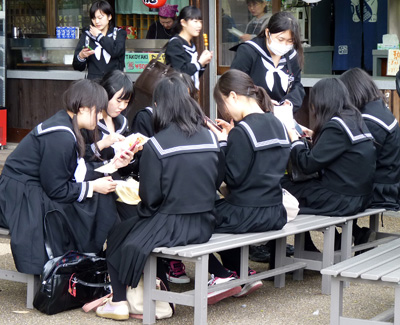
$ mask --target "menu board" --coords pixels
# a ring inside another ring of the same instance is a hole
[[[151,60],[156,58],[158,54],[159,53],[126,53],[125,56],[125,72],[142,72],[146,66]],[[163,53],[160,57],[159,61],[164,62],[165,62],[165,54]]]
[[[387,76],[395,76],[398,71],[399,71],[400,63],[400,50],[398,49],[389,49],[388,52],[387,71]]]

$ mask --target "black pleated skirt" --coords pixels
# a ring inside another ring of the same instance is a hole
[[[146,260],[154,248],[159,247],[170,247],[208,242],[215,228],[215,218],[213,214],[209,212],[202,213],[181,215],[171,215],[158,213],[149,218],[140,218],[139,221],[135,218],[128,219],[115,226],[111,232],[107,242],[107,261],[119,272],[119,281],[132,287],[136,287],[139,281],[145,265]]]
[[[392,184],[388,184],[374,183],[373,196],[369,207],[374,208],[384,208],[388,210],[393,210],[395,211],[400,210],[400,183]]]

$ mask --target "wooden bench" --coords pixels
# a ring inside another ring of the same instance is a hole
[[[39,289],[40,283],[40,276],[38,275],[26,274],[15,271],[3,269],[0,269],[0,279],[18,282],[27,283],[27,290],[26,307],[33,310],[33,300],[37,290]],[[10,239],[9,230],[4,228],[0,228],[0,238]]]
[[[367,325],[400,324],[400,238],[377,247],[371,250],[330,267],[321,270],[322,275],[332,276],[331,287],[331,309],[330,324],[333,325],[359,325],[363,324]],[[343,288],[346,281],[392,286],[395,290],[395,298],[394,307],[378,315],[370,320],[366,320],[344,317],[343,314]],[[394,317],[394,322],[386,322],[389,320]]]
[[[319,230],[324,231],[324,246],[322,259],[319,270],[334,264],[334,236],[335,226],[345,222],[340,218],[329,218],[321,216],[307,215],[299,215],[296,219],[289,223],[281,230],[258,233],[236,234],[214,234],[208,243],[167,248],[156,248],[147,260],[144,271],[144,305],[143,324],[155,324],[155,301],[160,300],[194,307],[194,324],[207,324],[207,295],[209,291],[231,288],[251,282],[275,276],[275,287],[285,287],[285,273],[311,267],[308,263],[315,264],[315,261],[306,261],[285,263],[287,237],[304,233],[308,231]],[[156,269],[157,257],[173,258],[195,263],[194,290],[180,293],[156,290]],[[208,254],[239,247],[241,248],[241,278],[233,281],[208,288]],[[276,240],[276,250],[275,269],[248,276],[248,251],[249,245],[259,244],[271,240]],[[322,276],[322,290],[330,289],[330,276]]]

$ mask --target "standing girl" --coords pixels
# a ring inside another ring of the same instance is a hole
[[[126,297],[126,284],[136,288],[142,274],[147,257],[155,247],[163,246],[167,247],[207,242],[214,231],[215,221],[213,210],[216,190],[222,181],[219,177],[220,149],[215,135],[204,126],[204,114],[194,99],[190,97],[185,84],[178,77],[165,77],[157,85],[153,95],[153,101],[157,108],[154,112],[154,129],[156,133],[144,146],[141,159],[139,193],[142,200],[138,206],[139,221],[126,220],[114,228],[108,239],[107,261],[113,288],[113,298],[104,305],[98,308],[96,312],[98,316],[115,319],[129,319],[129,312]]]
[[[202,29],[202,18],[201,11],[197,8],[193,6],[185,6],[180,12],[174,28],[175,36],[170,39],[167,45],[165,56],[167,64],[169,64],[176,70],[187,74],[191,76],[197,89],[199,89],[199,78],[204,71],[206,66],[211,60],[214,54],[208,50],[204,50],[199,57],[195,46],[193,42],[193,37],[198,37]]]
[[[300,39],[300,28],[298,22],[291,13],[283,11],[275,14],[271,17],[265,29],[255,38],[240,44],[235,48],[237,52],[231,66],[231,68],[240,70],[248,74],[253,80],[256,85],[265,89],[275,105],[280,105],[286,107],[292,107],[295,112],[300,109],[305,95],[304,89],[301,83],[301,70],[303,63],[303,51]]]
[[[115,27],[113,21],[114,17],[114,13],[110,4],[106,0],[101,0],[93,3],[90,9],[90,15],[91,23],[90,27],[83,32],[75,50],[73,62],[73,69],[83,71],[87,68],[88,70],[87,79],[101,79],[106,72],[117,69],[123,71],[125,58],[125,51],[126,31]]]
[[[267,0],[246,0],[248,9],[253,17],[249,22],[246,27],[245,33],[239,38],[243,41],[247,41],[257,36],[266,25],[271,15],[267,13]]]
[[[351,101],[361,112],[364,120],[374,139],[377,154],[376,161],[376,169],[374,177],[374,185],[372,202],[370,203],[370,207],[377,208],[384,208],[392,210],[400,210],[400,204],[400,128],[397,120],[385,104],[382,93],[378,88],[368,73],[359,68],[353,68],[341,75],[340,78],[346,86],[349,91]]]
[[[85,152],[85,144],[79,129],[95,129],[98,113],[107,107],[107,96],[105,90],[95,82],[88,80],[79,80],[71,85],[63,95],[65,110],[60,111],[50,118],[37,126],[22,140],[6,161],[0,180],[0,218],[10,231],[12,252],[18,272],[33,274],[41,274],[44,265],[50,255],[59,256],[70,250],[99,253],[102,248],[109,231],[117,220],[114,192],[116,184],[111,177],[89,178],[89,174],[93,176],[92,164],[86,164],[82,157]],[[133,154],[125,154],[115,161],[116,167],[126,166]]]
[[[237,124],[234,128],[231,123],[221,120],[217,120],[219,125],[223,128],[222,132],[210,125],[211,129],[215,132],[225,155],[225,181],[229,193],[224,199],[217,201],[216,208],[218,223],[215,232],[220,233],[235,233],[258,232],[281,229],[287,223],[287,214],[282,202],[282,188],[280,184],[281,180],[284,175],[290,152],[290,141],[284,125],[272,114],[272,104],[264,89],[255,85],[249,76],[242,71],[231,69],[223,74],[218,81],[213,93],[220,112],[227,120],[233,119]],[[240,249],[219,252],[224,266],[240,275]],[[238,296],[243,296],[260,287],[262,283],[258,281],[244,286]],[[219,278],[229,277],[229,271],[218,268],[218,273],[212,272],[210,263],[210,272]],[[219,300],[213,296],[213,301]]]

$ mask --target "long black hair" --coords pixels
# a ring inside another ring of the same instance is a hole
[[[319,136],[324,125],[335,116],[338,117],[343,118],[347,116],[355,116],[355,122],[361,131],[362,129],[362,118],[361,114],[355,106],[351,102],[349,93],[343,82],[337,78],[327,78],[319,81],[312,87],[309,96],[310,111],[313,112],[315,118],[314,135],[313,140],[315,144],[318,140]]]
[[[187,21],[192,19],[201,20],[202,20],[202,14],[200,9],[194,6],[187,6],[183,8],[182,8],[177,19],[176,20],[172,28],[173,33],[175,34],[179,34],[182,30],[181,20],[183,19]]]
[[[266,34],[265,29],[268,28],[269,32],[272,34],[280,33],[289,30],[291,34],[293,41],[293,47],[297,52],[298,63],[302,69],[304,62],[304,53],[303,48],[301,44],[300,26],[296,18],[289,12],[284,11],[280,11],[272,15],[268,22],[267,26],[259,33],[258,37],[266,38]]]
[[[104,88],[95,81],[87,79],[81,79],[83,80],[78,80],[72,83],[63,95],[63,99],[64,109],[74,114],[72,121],[75,135],[76,135],[78,145],[79,157],[83,157],[85,153],[85,142],[78,126],[77,119],[77,114],[80,108],[86,107],[90,109],[95,106],[96,115],[108,107],[108,103],[107,94]]]
[[[185,133],[190,136],[200,130],[200,128],[204,126],[204,114],[196,100],[191,97],[188,91],[187,85],[183,82],[181,76],[172,76],[163,78],[157,85],[153,93],[153,101],[155,109],[154,112],[154,131],[156,133],[167,127],[172,123],[176,125]]]
[[[224,97],[227,98],[232,90],[238,95],[240,95],[255,99],[260,107],[265,112],[273,111],[273,106],[270,98],[264,88],[256,86],[250,76],[240,70],[234,69],[230,69],[223,74],[219,79],[214,89],[214,97],[216,101],[218,110],[224,119],[230,120],[230,115],[224,101]]]
[[[349,92],[352,103],[361,111],[362,111],[366,104],[370,102],[375,101],[380,99],[384,101],[384,97],[382,92],[379,89],[369,74],[363,70],[359,68],[354,68],[349,70],[342,74],[339,78],[345,85]]]
[[[114,21],[115,17],[114,16],[114,12],[112,6],[107,1],[103,0],[101,0],[94,2],[91,6],[89,12],[90,20],[96,19],[95,18],[95,14],[97,10],[101,11],[102,12],[108,16],[111,14],[112,18],[109,22],[109,29],[113,28],[115,26]],[[92,21],[91,22],[93,25]]]
[[[117,92],[123,89],[123,91],[119,99],[124,100],[131,100],[133,92],[133,84],[129,77],[123,72],[119,70],[113,70],[106,73],[101,80],[100,84],[106,91],[108,96],[108,100],[111,100]]]

